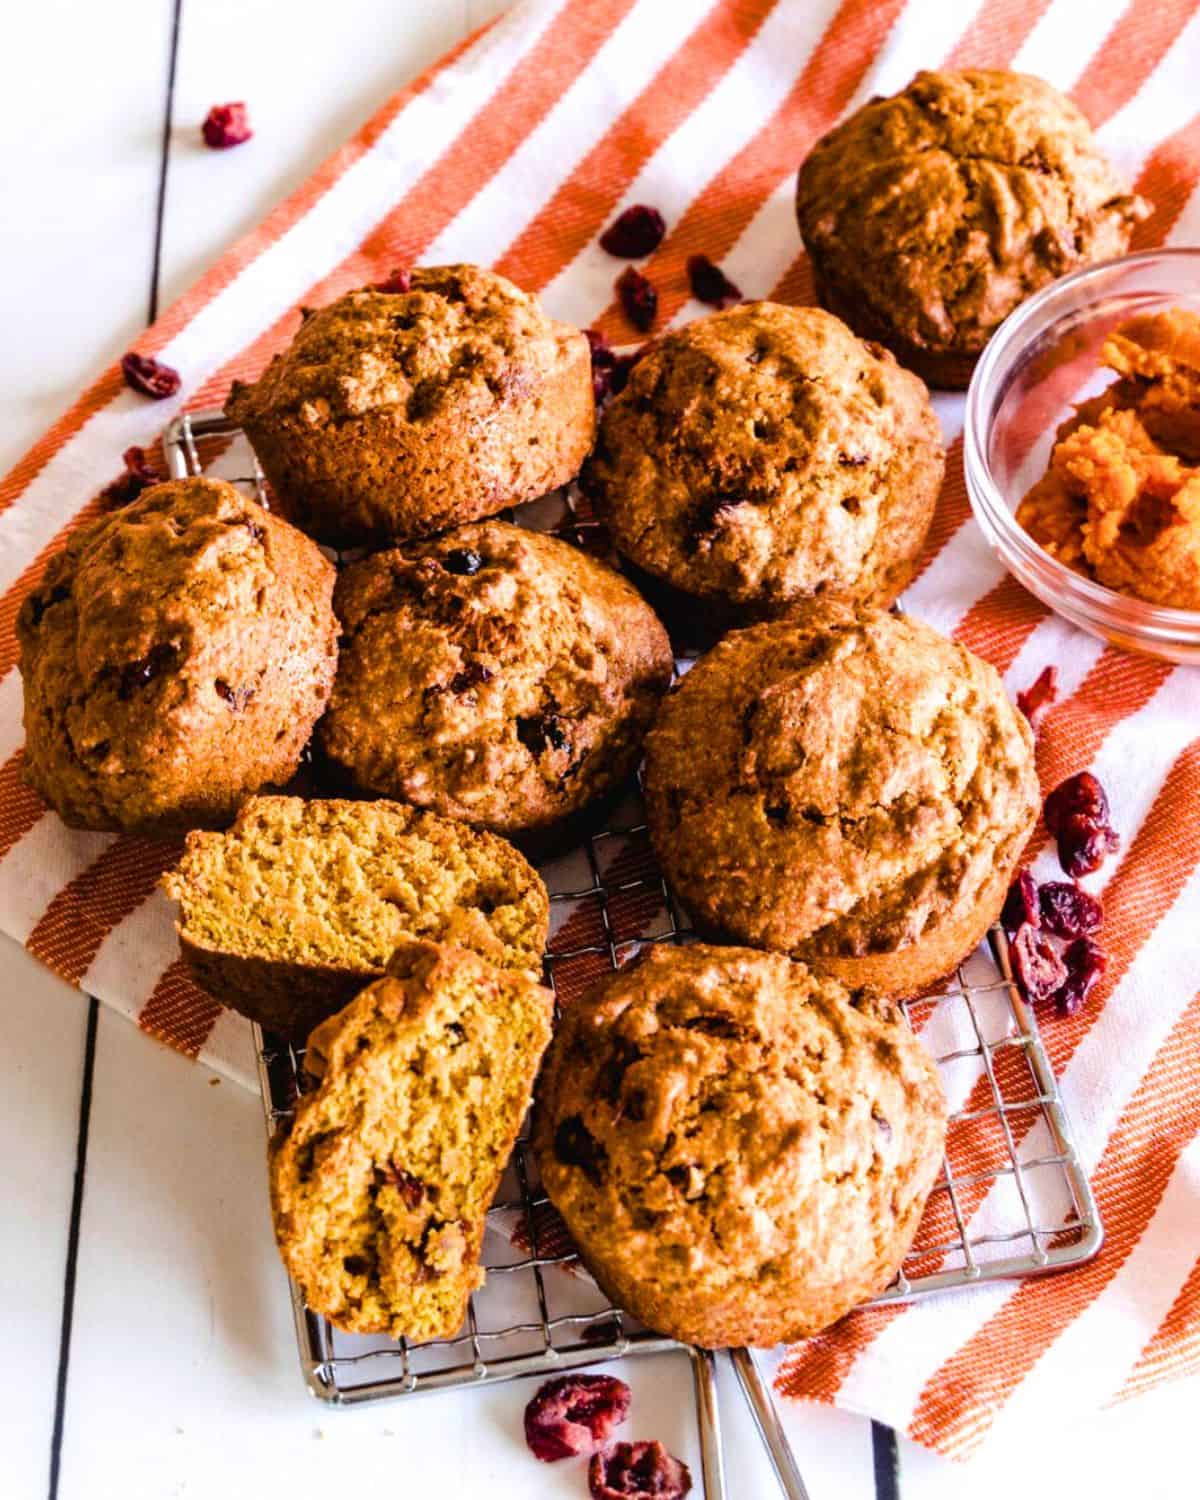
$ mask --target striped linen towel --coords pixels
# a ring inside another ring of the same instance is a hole
[[[1155,208],[1137,243],[1188,243],[1200,235],[1200,6],[1192,0],[676,0],[527,0],[400,94],[147,331],[138,346],[182,371],[184,386],[175,402],[153,405],[124,389],[116,367],[104,371],[1,484],[0,926],[68,979],[132,1016],[147,1032],[246,1078],[246,1029],[191,988],[178,967],[169,909],[155,884],[175,849],[134,838],[68,832],[22,784],[20,704],[13,625],[19,602],[71,527],[97,514],[96,493],[130,443],[150,444],[176,407],[220,404],[232,377],[252,378],[294,330],[297,303],[319,304],[405,263],[465,260],[490,264],[544,298],[552,314],[629,339],[613,294],[614,263],[596,245],[597,230],[621,207],[643,200],[662,210],[671,229],[645,268],[660,290],[659,328],[695,315],[683,268],[693,252],[717,259],[747,295],[805,303],[813,290],[792,214],[793,171],[816,138],[853,105],[902,86],[919,66],[1017,66],[1068,90],[1096,124],[1105,148]],[[1082,1013],[1044,1028],[1109,1235],[1097,1261],[1062,1278],[978,1288],[922,1304],[859,1314],[829,1333],[772,1356],[778,1390],[867,1412],[952,1455],[1135,1392],[1171,1373],[1200,1370],[1200,1013],[1194,931],[1200,888],[1200,674],[1120,653],[1070,629],[1008,579],[969,520],[961,463],[961,398],[937,398],[950,447],[947,481],[921,573],[906,595],[907,607],[995,662],[1014,691],[1057,664],[1061,695],[1039,732],[1038,764],[1045,787],[1092,764],[1109,790],[1124,843],[1098,880],[1106,901],[1109,968]],[[987,1212],[967,1194],[966,1215]]]

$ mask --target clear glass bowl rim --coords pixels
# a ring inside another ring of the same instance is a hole
[[[1166,247],[1139,252],[1082,268],[1042,288],[1010,315],[989,342],[976,367],[968,389],[964,416],[963,453],[968,495],[981,528],[1006,561],[1014,563],[1019,581],[1026,570],[1102,631],[1116,629],[1153,640],[1200,645],[1200,611],[1155,605],[1120,593],[1075,573],[1042,549],[1016,521],[1015,516],[993,479],[986,456],[993,409],[1002,384],[1027,348],[1027,328],[1052,304],[1060,300],[1079,306],[1079,290],[1113,278],[1114,272],[1167,261],[1196,264],[1196,291],[1200,295],[1200,247]],[[1057,611],[1070,618],[1070,609]]]

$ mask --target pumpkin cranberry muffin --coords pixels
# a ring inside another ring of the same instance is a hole
[[[1086,118],[1071,101],[1037,77],[1001,70],[920,72],[900,94],[872,100],[822,138],[799,169],[796,211],[822,303],[865,337],[881,341],[934,386],[965,389],[977,357],[1003,319],[1038,288],[1073,269],[1125,253],[1134,226],[1149,210],[1143,200],[1133,195],[1101,152]]]
[[[360,288],[319,311],[307,311],[295,337],[254,385],[233,383],[226,414],[244,428],[283,510],[301,527],[329,545],[348,546],[433,533],[542,495],[574,477],[594,438],[594,407],[589,346],[582,331],[547,317],[537,300],[497,274],[467,264],[414,269],[404,289]]]
[[[340,668],[319,740],[326,755],[362,793],[395,797],[501,833],[544,828],[578,810],[632,772],[648,722],[670,680],[673,662],[667,636],[649,606],[617,572],[564,541],[492,520],[372,556],[344,569],[334,602],[344,633]]]
[[[394,953],[386,974],[313,1032],[308,1051],[321,1075],[318,1087],[302,1096],[270,1145],[269,1172],[275,1231],[282,1258],[312,1309],[345,1330],[421,1340],[454,1335],[464,1319],[469,1294],[484,1281],[479,1259],[486,1214],[517,1136],[551,1027],[552,995],[524,975],[494,968],[466,950],[421,941]]]
[[[293,776],[333,682],[338,632],[331,606],[335,570],[311,540],[222,481],[192,478],[153,485],[127,506],[73,536],[22,606],[17,626],[25,686],[26,778],[71,827],[153,834],[227,825],[247,795]]]
[[[741,948],[654,946],[566,1010],[553,1039],[538,1088],[534,1140],[543,1184],[598,1282],[613,1299],[658,1332],[701,1346],[765,1345],[809,1336],[888,1286],[909,1247],[943,1152],[945,1107],[933,1062],[894,1007],[778,955]]]
[[[596,448],[581,477],[623,553],[647,572],[688,594],[734,606],[743,618],[836,601],[887,606],[910,579],[933,512],[945,465],[939,426],[924,385],[879,347],[866,344],[823,310],[750,303],[696,321],[654,343],[633,368],[627,386],[603,414]]]
[[[999,913],[1015,864],[1041,810],[1030,727],[1009,702],[994,668],[917,620],[879,613],[809,625],[788,618],[730,634],[693,668],[666,703],[647,740],[645,777],[648,820],[655,849],[671,886],[700,923],[748,943],[789,953],[850,984],[872,984],[891,994],[910,994],[948,973],[978,943]]]
[[[502,839],[399,803],[267,797],[250,798],[227,833],[190,833],[182,863],[163,878],[164,889],[180,904],[179,935],[182,954],[194,979],[214,997],[271,1030],[303,1038],[317,1022],[345,1005],[368,982],[382,973],[394,949],[415,938],[449,943],[475,951],[497,967],[538,974],[548,928],[548,898],[543,882],[524,857]]]

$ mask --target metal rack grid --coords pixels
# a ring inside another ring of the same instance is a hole
[[[1076,1154],[1059,1091],[1032,1014],[1013,985],[1003,932],[991,933],[991,957],[981,950],[965,962],[949,989],[903,1003],[904,1016],[929,1044],[952,1102],[983,1092],[983,1105],[951,1111],[944,1163],[914,1244],[896,1280],[876,1301],[888,1304],[986,1280],[1040,1274],[1085,1262],[1101,1248],[1102,1232],[1095,1201]],[[554,1371],[630,1354],[677,1350],[681,1347],[642,1328],[605,1300],[586,1276],[568,1274],[574,1258],[537,1179],[535,1166],[523,1135],[490,1218],[483,1258],[489,1282],[471,1301],[467,1325],[456,1338],[423,1344],[347,1338],[306,1308],[294,1283],[292,1295],[300,1360],[310,1390],[324,1401],[347,1404]],[[691,932],[653,860],[636,785],[623,802],[573,850],[541,868],[550,893],[552,919],[545,978],[558,997],[571,997],[648,942],[687,942]],[[269,500],[260,469],[238,431],[218,413],[195,413],[176,418],[163,438],[172,477],[213,472]],[[302,1051],[259,1033],[260,1082],[270,1128],[288,1113],[302,1084]],[[603,529],[568,491],[524,507],[518,519],[595,551],[606,551]],[[524,1282],[529,1314],[496,1313],[488,1290]],[[712,1404],[711,1367],[696,1357],[698,1413]],[[715,1426],[701,1421],[707,1486]],[[762,1401],[742,1366],[737,1369],[753,1400]],[[707,1493],[719,1494],[719,1472]]]

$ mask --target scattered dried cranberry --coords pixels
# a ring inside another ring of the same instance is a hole
[[[126,449],[122,455],[125,471],[101,491],[100,501],[108,509],[118,509],[132,502],[148,487],[159,482],[159,477],[147,466],[145,449],[135,445]]]
[[[121,358],[121,368],[125,382],[130,388],[156,400],[166,399],[176,394],[180,387],[181,379],[176,370],[150,357],[143,356],[131,351]]]
[[[1102,787],[1095,776],[1085,771],[1063,781],[1046,800],[1044,814],[1047,828],[1056,839],[1060,862],[1066,874],[1074,879],[1098,869],[1108,855],[1119,847],[1119,838],[1109,821],[1109,805]]]
[[[1001,914],[1001,924],[1010,937],[1028,922],[1036,928],[1040,922],[1040,910],[1037,884],[1028,870],[1022,870],[1010,887]]]
[[[444,555],[441,561],[443,569],[449,573],[461,576],[473,576],[483,565],[484,559],[479,553],[471,549],[454,549]]]
[[[1067,968],[1048,938],[1042,934],[1032,922],[1027,922],[1018,929],[1011,943],[1011,952],[1016,980],[1025,998],[1033,1003],[1045,1000],[1054,995],[1067,978]]]
[[[1046,797],[1044,813],[1047,829],[1056,837],[1070,817],[1081,817],[1093,822],[1106,823],[1109,818],[1109,806],[1106,795],[1097,778],[1090,772],[1084,771],[1065,780]]]
[[[1101,948],[1089,938],[1082,937],[1068,945],[1063,954],[1067,976],[1055,995],[1058,1014],[1069,1016],[1078,1012],[1095,982],[1107,967],[1107,957]]]
[[[692,294],[698,300],[710,306],[722,308],[742,300],[742,294],[739,288],[729,280],[721,268],[703,254],[690,256],[687,262],[687,272]]]
[[[1071,939],[1084,937],[1096,931],[1103,923],[1103,908],[1099,900],[1073,883],[1061,882],[1049,882],[1041,886],[1039,896],[1041,922],[1044,928],[1061,937]]]
[[[595,1500],[681,1500],[692,1488],[691,1475],[686,1465],[669,1454],[659,1441],[633,1443],[618,1442],[593,1455],[588,1470],[589,1490]]]
[[[664,217],[654,208],[640,204],[627,207],[601,235],[599,242],[602,248],[614,257],[634,259],[649,255],[658,247],[664,236],[666,227]]]
[[[546,1462],[593,1453],[605,1443],[613,1429],[628,1417],[631,1401],[631,1389],[621,1380],[606,1375],[576,1374],[558,1377],[543,1384],[526,1406],[524,1420],[526,1442],[535,1456]]]
[[[395,268],[385,280],[373,285],[373,291],[390,294],[402,294],[411,291],[411,273],[405,268]]]
[[[1042,716],[1057,699],[1057,666],[1051,665],[1044,668],[1030,688],[1017,692],[1017,705],[1032,727],[1036,728]]]
[[[650,280],[634,267],[628,267],[616,281],[615,287],[625,314],[631,323],[642,332],[648,331],[654,322],[658,305],[658,294]]]
[[[202,133],[206,145],[212,149],[227,149],[241,144],[250,139],[253,133],[249,124],[245,102],[233,102],[222,105],[213,105],[202,125]]]

